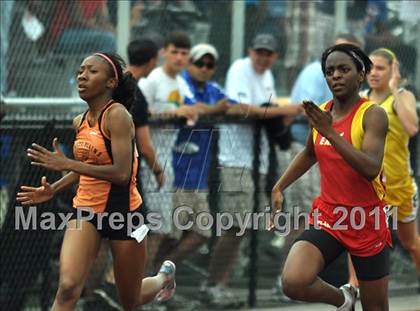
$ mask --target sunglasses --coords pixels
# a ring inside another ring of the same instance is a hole
[[[214,69],[215,65],[216,66],[214,62],[205,62],[201,60],[199,60],[193,63],[196,67],[200,68],[205,67],[207,67],[209,70]]]

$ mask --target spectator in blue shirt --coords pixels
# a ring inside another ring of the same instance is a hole
[[[173,206],[174,210],[174,220],[185,226],[189,220],[194,224],[190,229],[182,231],[175,224],[169,238],[162,242],[157,258],[170,258],[176,262],[181,260],[205,243],[211,235],[211,229],[205,230],[196,225],[195,218],[200,213],[209,212],[208,198],[208,178],[211,158],[212,124],[198,124],[191,127],[186,126],[180,129],[173,151],[173,157],[172,164],[175,177],[174,182]],[[217,50],[212,45],[206,44],[197,44],[190,52],[190,62],[186,70],[182,74],[185,84],[186,95],[184,99],[184,105],[193,105],[199,110],[199,115],[220,114],[225,112],[233,101],[228,100],[222,89],[217,83],[209,81],[214,75],[218,58]],[[185,211],[177,212],[180,207]],[[184,209],[189,209],[190,213]]]
[[[208,155],[212,132],[212,125],[199,125],[194,127],[185,127],[180,129],[173,154],[173,166],[175,173],[174,187],[178,188],[198,190],[207,189],[208,187],[207,181],[209,165],[209,160]],[[228,101],[224,92],[218,84],[209,80],[214,75],[217,56],[216,51],[212,46],[205,44],[201,44],[196,46],[199,53],[196,55],[191,54],[191,62],[188,69],[181,74],[188,86],[189,93],[184,100],[184,104],[189,105],[198,105],[201,111],[200,115],[205,114],[211,114],[224,112],[228,106]],[[204,55],[197,59],[201,54],[208,51],[212,52]]]

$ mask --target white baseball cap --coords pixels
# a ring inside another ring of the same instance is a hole
[[[205,43],[195,45],[191,50],[190,53],[190,58],[192,62],[195,62],[207,54],[211,55],[217,62],[218,58],[218,53],[215,47],[212,45]]]

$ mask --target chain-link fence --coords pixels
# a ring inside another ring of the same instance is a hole
[[[124,24],[130,23],[131,34],[126,34],[127,39],[148,35],[161,44],[164,37],[170,30],[182,30],[188,33],[193,43],[211,42],[221,54],[215,79],[223,83],[225,74],[232,60],[245,55],[255,35],[262,32],[274,34],[278,42],[279,58],[273,71],[277,79],[277,87],[281,95],[288,96],[297,75],[302,68],[313,60],[318,59],[325,48],[331,45],[337,32],[349,32],[357,36],[363,43],[366,51],[370,52],[379,47],[386,47],[395,51],[401,63],[404,77],[414,86],[420,75],[419,38],[419,1],[298,1],[144,1],[140,0],[124,1],[43,1],[27,0],[23,1],[6,0],[1,2],[2,10],[1,62],[2,77],[1,90],[4,95],[23,97],[35,96],[64,97],[75,95],[74,71],[83,57],[95,51],[124,51],[124,47],[118,46],[119,39],[116,35],[118,28]],[[129,6],[124,20],[118,20],[118,11]],[[242,46],[231,46],[231,42],[239,37]]]
[[[273,68],[278,94],[287,97],[298,74],[307,63],[320,58],[321,52],[332,43],[336,32],[351,32],[364,42],[364,48],[368,53],[379,47],[386,47],[395,51],[401,63],[402,75],[413,90],[420,91],[415,81],[420,81],[420,1],[204,1],[64,1],[0,0],[1,12],[1,93],[15,100],[12,105],[7,105],[6,116],[1,122],[0,225],[0,310],[48,310],[56,291],[58,279],[59,251],[64,231],[15,230],[15,195],[22,184],[38,184],[41,177],[46,175],[49,180],[56,180],[60,176],[31,166],[26,156],[26,148],[34,141],[48,147],[55,136],[59,137],[62,149],[70,155],[74,133],[71,124],[72,118],[86,108],[75,99],[60,99],[77,97],[75,74],[79,64],[86,55],[99,50],[111,51],[124,50],[116,33],[121,24],[130,23],[129,39],[148,35],[161,44],[164,36],[171,30],[178,29],[188,33],[193,43],[208,42],[215,45],[220,55],[215,79],[222,84],[232,60],[245,55],[255,35],[261,32],[273,33],[278,42],[279,59]],[[167,310],[238,308],[246,304],[275,305],[282,303],[272,290],[280,271],[280,266],[287,253],[291,239],[261,230],[254,231],[242,241],[239,259],[233,269],[230,287],[237,297],[230,300],[223,296],[227,303],[211,305],[206,298],[198,299],[198,289],[209,274],[208,266],[215,242],[213,238],[178,266],[178,291],[184,299],[179,298],[178,305],[167,306]],[[141,172],[146,206],[160,205],[171,206],[173,174],[171,170],[171,156],[175,134],[160,122],[152,123],[152,137],[162,163],[166,163],[167,187],[159,192],[151,172],[143,162]],[[412,291],[416,288],[415,269],[407,253],[398,245],[392,253],[391,294]],[[211,121],[215,127],[209,201],[212,213],[219,210],[220,171],[217,162],[217,128],[221,120]],[[290,161],[294,153],[270,147],[269,180],[258,187],[268,189]],[[345,257],[341,257],[323,276],[336,285],[346,281]],[[43,207],[43,211],[69,211],[74,191],[68,191]],[[411,142],[412,163],[416,161],[420,146],[418,137]],[[118,19],[122,4],[129,6],[129,15],[123,20]],[[242,46],[232,46],[232,42],[239,37]],[[260,185],[257,174],[252,174],[255,185]],[[48,99],[28,99],[18,100],[22,97],[43,97]],[[297,193],[285,198],[293,201]],[[259,154],[256,146],[252,153]]]

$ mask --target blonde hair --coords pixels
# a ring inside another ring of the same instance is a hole
[[[386,48],[381,48],[374,50],[371,54],[370,52],[370,56],[379,56],[384,58],[387,59],[390,64],[397,60],[396,54],[391,50]]]

